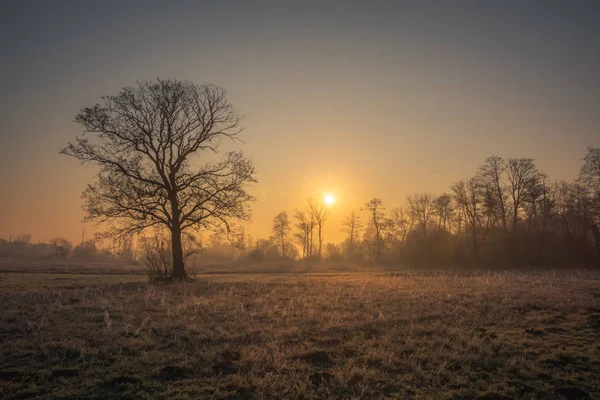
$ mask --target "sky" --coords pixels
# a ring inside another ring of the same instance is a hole
[[[600,2],[590,0],[540,1],[247,1],[44,1],[10,0],[0,2],[0,238],[29,232],[37,243],[59,235],[75,241],[95,227],[83,223],[81,192],[97,172],[58,152],[83,129],[72,121],[79,110],[140,81],[167,77],[222,86],[244,119],[243,145],[234,146],[255,161],[258,182],[251,190],[257,197],[248,231],[255,236],[268,237],[274,214],[304,207],[307,198],[332,193],[337,199],[324,232],[325,241],[341,241],[340,220],[375,196],[381,198],[388,209],[402,204],[407,194],[419,192],[445,193],[453,182],[472,176],[487,156],[534,157],[539,168],[558,180],[576,178],[588,145],[600,146]]]

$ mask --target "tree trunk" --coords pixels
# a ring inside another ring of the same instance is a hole
[[[178,226],[173,226],[172,231],[172,249],[173,261],[172,278],[175,280],[180,280],[185,279],[187,275],[185,269],[182,246],[181,234],[181,230],[179,224],[175,224]]]
[[[473,228],[472,232],[473,246],[475,262],[478,263],[479,261],[479,246],[476,232]]]
[[[320,222],[318,225],[318,241],[319,239],[318,255],[319,259],[321,258],[322,254],[322,225]]]
[[[308,251],[309,257],[312,257],[313,255],[313,240],[314,242],[313,234],[314,228],[312,224],[312,219],[309,233],[308,246]]]
[[[600,268],[600,232],[597,224],[593,223],[592,225],[591,223],[591,228],[596,247],[597,255],[597,263]]]
[[[171,232],[172,234],[172,251],[173,261],[172,278],[175,280],[184,280],[187,276],[184,263],[182,244],[182,236],[180,220],[180,211],[176,195],[171,200],[172,222]]]

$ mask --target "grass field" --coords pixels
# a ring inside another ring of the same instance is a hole
[[[149,285],[142,275],[0,273],[0,398],[138,399],[143,398],[298,398],[522,399],[600,399],[600,273],[593,271],[532,271],[528,273],[431,273],[388,272],[249,274],[214,274],[197,276],[194,281],[180,284]]]

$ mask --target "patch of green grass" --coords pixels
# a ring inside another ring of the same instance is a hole
[[[541,399],[600,398],[600,346],[598,340],[600,329],[600,274],[595,272],[557,271],[528,273],[393,273],[201,275],[193,281],[176,284],[151,285],[134,277],[81,277],[79,281],[60,281],[61,275],[27,277],[4,274],[0,290],[0,386],[8,398],[188,398],[296,398]]]

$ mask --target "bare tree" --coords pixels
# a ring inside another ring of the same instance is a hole
[[[423,232],[423,236],[427,236],[428,232],[428,226],[431,219],[434,214],[434,208],[433,195],[426,193],[422,193],[411,196],[407,196],[407,202],[409,211],[413,216],[416,221],[421,225]]]
[[[438,220],[438,230],[450,231],[452,218],[454,217],[454,211],[452,197],[448,194],[443,194],[434,198],[433,203],[433,213],[437,216]]]
[[[569,183],[563,181],[558,184],[556,195],[557,212],[562,223],[562,234],[571,240],[575,240],[581,243],[585,242],[593,219],[593,209],[591,200],[587,188],[579,182]]]
[[[537,201],[538,189],[537,185],[539,181],[540,174],[536,167],[532,158],[512,158],[508,160],[507,174],[509,185],[509,193],[511,201],[512,215],[512,221],[511,225],[514,239],[516,235],[520,211],[524,208],[524,204],[529,196],[530,200],[533,196]]]
[[[594,199],[597,207],[596,214],[600,213],[600,147],[588,147],[588,151],[584,159],[584,164],[581,169],[580,174],[580,181],[588,188]]]
[[[294,234],[294,236],[297,242],[301,245],[302,249],[302,256],[305,258],[311,256],[311,246],[310,242],[313,229],[312,219],[307,218],[306,213],[296,210],[294,217],[297,220],[296,227],[299,231]]]
[[[359,236],[362,228],[362,224],[359,215],[353,210],[343,221],[341,231],[347,234],[348,254],[348,259],[353,259],[355,255],[356,251],[356,243]]]
[[[600,218],[600,148],[590,146],[586,155],[584,158],[584,164],[581,169],[580,174],[580,181],[586,186],[592,197],[595,210],[591,225],[592,234],[595,242],[598,259],[598,263],[600,264],[600,231],[598,227],[598,221]]]
[[[374,198],[365,204],[365,208],[363,209],[369,213],[369,218],[368,222],[370,230],[373,232],[374,236],[375,259],[376,263],[380,263],[383,244],[382,238],[385,224],[385,220],[383,211],[383,201],[378,198]]]
[[[396,207],[391,210],[390,217],[385,220],[388,228],[387,237],[388,241],[399,248],[405,241],[408,235],[412,230],[415,223],[415,219],[412,213],[406,212],[404,208],[400,207]]]
[[[325,203],[321,198],[321,200],[309,199],[308,202],[308,210],[311,217],[311,224],[313,220],[317,227],[318,235],[318,257],[321,258],[322,254],[322,248],[323,240],[322,231],[325,223],[331,214],[331,210]]]
[[[253,163],[240,152],[228,152],[218,161],[198,165],[196,156],[206,150],[217,152],[222,139],[227,138],[236,141],[241,130],[240,119],[222,88],[212,85],[198,85],[184,81],[159,79],[155,82],[143,82],[123,89],[115,96],[104,96],[102,103],[82,110],[74,119],[84,127],[84,133],[74,144],[70,143],[61,152],[74,157],[85,163],[101,166],[97,178],[83,193],[87,220],[109,224],[102,237],[126,237],[150,227],[163,226],[170,230],[173,262],[172,279],[186,278],[182,245],[182,232],[223,227],[229,232],[234,219],[249,220],[250,212],[248,203],[254,199],[246,190],[248,184],[255,182]]]
[[[274,238],[278,242],[281,247],[281,252],[282,256],[286,257],[286,248],[287,238],[291,229],[290,227],[290,223],[287,212],[283,211],[276,215],[273,219],[273,223],[272,230]]]
[[[505,180],[505,176],[507,167],[504,158],[497,156],[491,156],[485,160],[484,164],[478,169],[477,179],[484,188],[486,199],[486,208],[492,215],[494,221],[498,221],[501,225],[503,230],[506,244],[508,247],[509,231],[509,207],[508,205],[509,197]]]
[[[54,248],[55,254],[58,256],[62,257],[66,257],[70,253],[73,248],[73,244],[68,240],[64,238],[58,237],[54,237],[56,238],[52,238],[49,242]]]
[[[452,186],[455,201],[458,207],[461,209],[465,219],[465,227],[471,238],[475,260],[478,261],[481,247],[486,238],[487,232],[490,226],[492,215],[485,210],[485,196],[481,184],[477,177],[464,181],[460,181]]]

